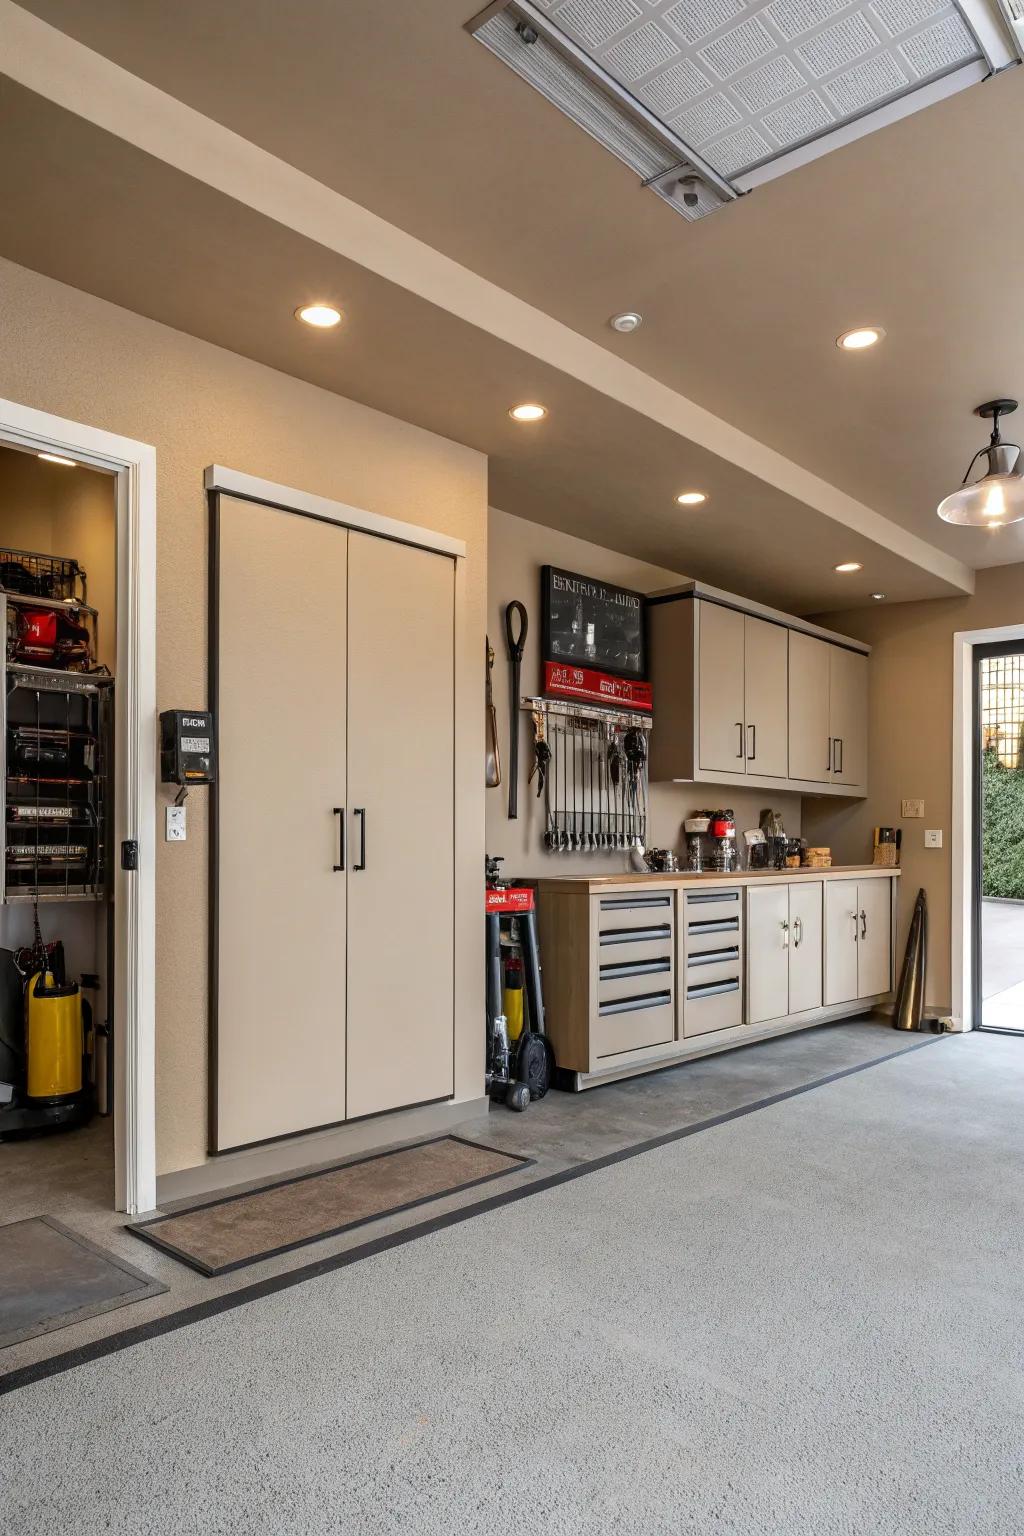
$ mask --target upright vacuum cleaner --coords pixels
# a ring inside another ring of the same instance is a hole
[[[86,1123],[95,1111],[91,1076],[91,1010],[77,983],[66,978],[63,944],[59,941],[46,945],[42,939],[36,907],[34,942],[18,951],[0,950],[0,1079],[13,1089],[9,1102],[0,1106],[0,1138],[71,1128]]]
[[[554,1051],[544,1029],[544,1016],[533,888],[515,885],[500,878],[501,858],[486,859],[487,1052],[486,1085],[489,1095],[517,1111],[525,1110],[532,1099],[539,1099],[547,1093],[555,1073]],[[513,1039],[504,1005],[502,965],[502,925],[515,920],[521,929],[529,1028],[523,1025]]]

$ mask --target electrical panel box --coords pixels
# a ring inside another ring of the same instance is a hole
[[[161,738],[161,781],[187,787],[216,783],[216,752],[212,716],[211,712],[170,710],[160,714]]]

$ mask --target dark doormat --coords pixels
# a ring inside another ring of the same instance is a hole
[[[98,1247],[50,1216],[27,1218],[0,1226],[0,1347],[6,1347],[166,1291],[167,1287],[113,1254]]]
[[[207,1276],[219,1275],[504,1176],[531,1164],[532,1159],[508,1154],[451,1135],[304,1174],[128,1226],[128,1230]]]

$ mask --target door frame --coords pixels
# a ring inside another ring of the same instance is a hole
[[[977,925],[980,921],[979,865],[977,855],[977,801],[981,789],[975,769],[977,738],[974,688],[976,651],[982,647],[1019,644],[1024,650],[1024,624],[954,633],[953,674],[951,936],[952,1004],[953,1025],[957,1031],[981,1028],[978,996],[979,947]]]
[[[35,451],[53,451],[112,474],[115,480],[117,544],[117,630],[115,702],[115,774],[113,850],[129,839],[138,843],[138,868],[130,874],[121,870],[119,858],[111,860],[114,889],[114,1070],[115,1208],[133,1216],[156,1206],[155,1043],[156,601],[156,451],[153,446],[7,400],[0,400],[0,444]]]

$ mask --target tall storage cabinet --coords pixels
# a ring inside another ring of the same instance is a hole
[[[222,494],[216,500],[212,538],[211,700],[216,711],[219,745],[211,887],[211,1151],[222,1151],[452,1094],[454,1067],[454,561],[448,557],[296,513]]]

